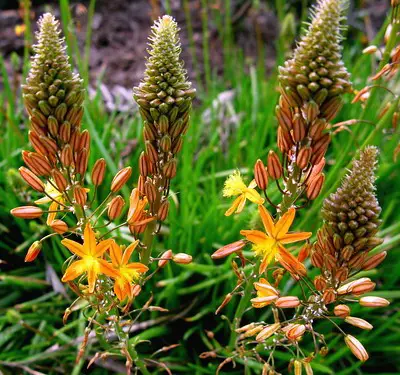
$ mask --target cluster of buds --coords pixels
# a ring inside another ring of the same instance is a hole
[[[309,27],[290,60],[286,61],[284,66],[279,69],[280,94],[279,102],[276,108],[276,114],[278,121],[278,146],[282,154],[282,162],[274,151],[270,151],[267,164],[267,172],[263,171],[263,165],[258,161],[254,170],[259,176],[264,175],[264,179],[258,178],[262,191],[266,188],[267,176],[274,180],[284,179],[284,185],[280,190],[290,196],[283,200],[279,208],[284,211],[293,204],[293,196],[300,197],[305,192],[308,200],[313,200],[319,195],[324,181],[322,171],[324,164],[324,157],[330,142],[330,136],[327,130],[330,121],[334,119],[342,105],[341,95],[350,91],[349,75],[341,59],[341,23],[344,18],[345,1],[327,0],[320,0],[317,4]]]
[[[182,148],[183,136],[187,132],[192,103],[196,90],[191,88],[191,83],[187,80],[186,71],[183,67],[184,63],[180,58],[181,47],[178,33],[179,29],[173,18],[169,16],[163,16],[152,26],[152,34],[150,38],[150,51],[144,78],[141,84],[134,88],[134,98],[138,104],[140,112],[144,122],[144,128],[143,132],[145,143],[145,151],[141,154],[139,162],[140,172],[138,187],[140,194],[146,197],[150,205],[150,214],[156,216],[159,221],[163,221],[167,217],[169,206],[168,197],[170,184],[170,180],[175,177],[177,170],[177,161],[176,156]]]

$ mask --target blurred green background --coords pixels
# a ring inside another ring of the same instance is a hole
[[[253,207],[247,207],[243,215],[225,218],[224,213],[230,202],[222,197],[221,191],[224,180],[236,167],[250,180],[254,163],[259,158],[265,160],[269,149],[276,149],[276,122],[274,111],[278,96],[276,78],[277,68],[290,54],[307,18],[310,1],[206,0],[129,0],[77,2],[67,1],[7,1],[0,1],[0,225],[0,372],[7,374],[101,374],[124,373],[124,363],[115,358],[101,361],[87,370],[87,363],[96,352],[104,350],[101,341],[95,338],[90,342],[86,357],[75,364],[76,353],[85,327],[85,318],[82,311],[73,312],[66,325],[62,324],[62,315],[75,297],[60,282],[61,269],[69,253],[55,240],[48,241],[38,259],[32,264],[23,263],[25,252],[32,242],[46,234],[47,228],[39,222],[16,220],[9,213],[10,209],[37,198],[20,179],[17,170],[22,163],[21,150],[29,148],[27,140],[27,117],[22,107],[20,85],[26,75],[36,21],[43,12],[51,11],[60,19],[73,65],[80,72],[88,87],[83,127],[90,130],[92,141],[90,165],[99,157],[106,158],[109,174],[98,196],[104,198],[113,175],[121,167],[131,165],[137,178],[137,159],[143,147],[140,116],[131,96],[131,88],[139,83],[145,66],[147,36],[153,19],[165,13],[173,14],[181,28],[182,49],[189,76],[198,92],[190,127],[179,160],[178,174],[172,185],[172,209],[156,246],[157,253],[167,249],[191,254],[196,262],[186,266],[170,265],[148,283],[146,292],[154,294],[154,304],[170,309],[165,321],[159,321],[160,313],[146,313],[141,317],[147,324],[132,333],[132,340],[152,340],[137,346],[145,357],[166,345],[181,344],[177,348],[154,357],[166,363],[173,373],[214,374],[221,359],[199,359],[201,353],[212,349],[215,339],[225,346],[229,336],[228,322],[213,313],[236,282],[228,260],[213,262],[209,255],[220,246],[238,239],[240,229],[247,227],[254,215]],[[398,103],[399,88],[398,74],[389,82],[380,82],[394,92],[376,88],[365,105],[350,103],[354,96],[348,94],[336,122],[358,119],[364,120],[335,135],[327,155],[327,178],[322,195],[306,209],[300,212],[296,228],[315,231],[320,225],[319,213],[323,198],[337,187],[351,159],[362,145],[374,144],[381,150],[376,191],[383,210],[381,235],[386,241],[379,247],[389,251],[388,257],[378,269],[364,273],[377,282],[376,295],[390,299],[392,304],[384,310],[353,309],[353,313],[370,321],[374,326],[374,331],[362,333],[350,329],[365,345],[370,354],[370,360],[361,366],[349,352],[332,326],[323,323],[318,326],[330,344],[328,356],[316,358],[314,369],[316,374],[400,374],[399,292],[400,262],[399,162],[394,159],[394,151],[399,142],[399,129],[389,114],[380,118],[379,114],[388,102]],[[389,21],[390,7],[387,1],[354,1],[350,6],[343,55],[355,88],[359,90],[367,84],[379,65],[379,56],[362,55],[362,49],[372,43],[384,49],[383,36]],[[246,321],[269,319],[264,310],[246,312]],[[278,370],[287,374],[286,364],[290,356],[282,351],[278,358]],[[232,318],[237,301],[235,297],[222,313]],[[242,374],[244,368],[225,366],[226,373]],[[260,374],[261,369],[257,363],[250,363],[248,373]],[[296,286],[289,282],[287,293],[297,293]],[[129,241],[129,232],[121,230],[119,235]],[[279,193],[271,186],[271,197],[278,197]],[[151,368],[156,374],[164,370]]]

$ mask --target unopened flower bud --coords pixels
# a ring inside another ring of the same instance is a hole
[[[306,329],[305,325],[301,324],[290,324],[288,328],[285,333],[287,338],[290,340],[296,340],[298,339],[305,333]]]
[[[165,164],[163,168],[163,172],[165,176],[167,179],[171,179],[175,177],[176,176],[177,168],[177,160],[174,158],[172,158]]]
[[[151,181],[146,181],[144,185],[145,196],[147,197],[149,203],[154,203],[157,198],[157,192],[155,187]]]
[[[29,160],[30,158],[32,164],[35,168],[35,169],[39,171],[40,175],[46,176],[50,175],[52,167],[51,166],[47,159],[43,156],[37,153],[29,153]]]
[[[24,261],[26,262],[30,262],[34,261],[40,252],[42,248],[42,245],[40,241],[35,241],[29,248]]]
[[[264,341],[271,336],[278,330],[280,329],[280,323],[274,323],[274,324],[263,327],[263,328],[258,334],[256,337],[256,341],[260,342]]]
[[[267,188],[268,184],[268,174],[265,166],[263,162],[259,159],[258,159],[254,167],[254,175],[257,185],[261,190],[265,190]]]
[[[356,327],[366,330],[370,330],[374,327],[371,324],[363,319],[355,317],[347,316],[344,321]]]
[[[107,214],[110,221],[117,219],[120,215],[124,206],[125,202],[121,195],[117,195],[119,196],[114,197],[109,204]]]
[[[56,233],[63,234],[68,231],[68,226],[64,221],[60,220],[56,219],[58,220],[53,220],[50,224],[50,226]]]
[[[212,259],[219,259],[224,258],[233,253],[235,253],[242,250],[246,245],[246,241],[242,240],[240,240],[233,243],[226,245],[214,252],[211,256]]]
[[[277,299],[274,303],[277,307],[282,308],[295,308],[299,306],[300,306],[300,300],[295,296],[284,296],[286,297],[281,297]]]
[[[160,258],[161,258],[158,262],[158,267],[161,268],[165,267],[169,260],[172,259],[173,252],[171,251],[173,250],[167,250],[162,254]]]
[[[217,309],[215,313],[217,316],[221,310],[229,303],[232,298],[232,294],[230,293],[228,293],[225,297],[223,301],[219,307]]]
[[[75,186],[73,190],[74,199],[78,205],[82,206],[82,208],[85,204],[87,200],[87,194],[86,189],[80,186]]]
[[[189,255],[185,253],[180,253],[173,255],[172,259],[175,263],[180,264],[188,264],[192,262],[192,256]]]
[[[35,206],[21,206],[11,210],[10,213],[15,217],[25,219],[33,219],[41,217],[44,211],[40,208]]]
[[[169,209],[169,202],[168,200],[164,200],[160,205],[159,210],[158,208],[157,216],[158,220],[163,221],[165,221],[168,215]]]
[[[350,335],[346,335],[345,338],[345,342],[351,351],[359,360],[364,362],[364,361],[368,360],[369,356],[366,350],[359,340],[355,338],[356,337]]]
[[[333,311],[335,316],[342,318],[349,316],[350,312],[350,308],[346,305],[341,304],[336,306],[335,306]]]
[[[302,147],[299,152],[296,159],[296,163],[300,169],[304,169],[307,167],[310,160],[312,151],[310,147]]]
[[[147,177],[149,173],[149,161],[147,155],[144,153],[146,152],[142,152],[139,158],[139,165],[140,175],[144,177]]]
[[[385,307],[389,305],[390,303],[389,301],[384,298],[379,297],[375,296],[365,296],[360,298],[359,303],[361,306],[370,307]]]
[[[302,365],[301,361],[300,361],[296,359],[293,363],[294,369],[294,375],[301,375],[302,373]]]
[[[44,192],[45,188],[44,184],[43,183],[33,172],[28,169],[24,167],[19,167],[19,172],[21,176],[29,186],[30,186],[35,190],[39,192]]]
[[[55,183],[57,187],[60,192],[64,192],[66,190],[67,186],[67,181],[63,174],[58,170],[56,169],[55,168],[52,172],[52,176]]]
[[[132,168],[130,167],[126,167],[119,171],[114,177],[112,181],[110,190],[114,193],[117,192],[126,184],[130,177],[132,173]]]
[[[363,49],[362,53],[365,54],[373,54],[378,51],[378,50],[377,46],[373,45],[371,45]]]
[[[319,195],[322,189],[322,188],[325,178],[324,174],[320,174],[310,181],[309,185],[307,186],[306,193],[308,199],[312,200],[316,199]]]
[[[314,281],[314,285],[318,291],[321,291],[325,289],[327,285],[327,281],[326,280],[322,275],[319,275],[315,277]]]
[[[91,178],[94,185],[97,186],[101,185],[104,179],[105,174],[106,164],[105,160],[103,158],[99,158],[95,163],[92,170]]]
[[[89,153],[88,149],[84,148],[79,151],[79,152],[76,159],[76,172],[83,176],[86,172],[88,165]]]
[[[386,251],[383,251],[372,256],[366,260],[362,266],[362,269],[365,270],[370,270],[377,267],[380,263],[381,264],[386,257],[387,253]]]
[[[329,288],[325,290],[322,297],[325,304],[329,304],[334,302],[336,299],[336,295],[335,291],[331,288]]]
[[[268,155],[267,164],[268,175],[274,180],[278,179],[282,176],[282,172],[283,172],[282,166],[277,154],[274,151],[270,150]]]

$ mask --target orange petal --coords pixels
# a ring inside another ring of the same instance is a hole
[[[245,203],[245,199],[243,195],[241,195],[235,199],[232,204],[230,208],[225,212],[225,216],[229,216],[233,214],[238,208],[242,203],[242,206],[244,201]]]
[[[270,257],[264,257],[261,264],[260,265],[259,270],[259,274],[260,274],[264,273],[266,269],[270,262],[270,259],[267,259]]]
[[[64,282],[68,281],[73,280],[86,271],[85,261],[83,260],[79,260],[74,262],[66,269],[66,270],[62,278],[63,283]]]
[[[99,265],[99,272],[110,277],[114,278],[118,278],[120,275],[117,269],[114,268],[111,263],[110,263],[103,259],[98,259],[97,261]]]
[[[69,239],[65,239],[60,242],[66,247],[73,253],[77,255],[82,258],[86,256],[83,245],[75,241]]]
[[[50,212],[47,217],[46,224],[49,226],[56,217],[57,213],[58,212]],[[49,207],[49,211],[58,211],[59,205],[57,202],[52,201],[52,202]]]
[[[139,273],[143,273],[147,272],[149,268],[145,265],[141,263],[137,262],[133,262],[126,265],[126,269],[127,268],[134,270]]]
[[[87,222],[84,232],[84,249],[86,254],[89,254],[94,255],[96,251],[96,240],[94,232],[92,229],[90,222],[88,224]]]
[[[247,239],[248,240],[256,244],[264,241],[268,239],[269,237],[264,233],[260,231],[256,230],[242,230],[241,229],[240,234],[246,237]]]
[[[274,237],[279,240],[282,237],[289,231],[289,229],[293,222],[295,215],[295,210],[292,206],[279,220],[275,226]]]
[[[271,215],[268,211],[264,206],[261,205],[257,208],[259,209],[259,213],[263,223],[265,229],[268,235],[271,237],[273,236],[275,229],[275,227],[273,219]]]
[[[115,241],[111,239],[106,239],[108,240],[101,241],[97,244],[95,248],[94,255],[96,257],[100,257],[105,251],[110,249],[112,245],[113,241],[114,243]]]
[[[95,284],[97,279],[97,275],[96,268],[98,267],[92,266],[87,269],[87,274],[89,289],[89,293],[93,293],[94,292]]]
[[[133,252],[136,248],[139,242],[139,240],[136,240],[128,246],[125,250],[123,255],[122,256],[121,264],[125,265],[128,263],[131,256]]]
[[[304,265],[295,257],[283,247],[281,245],[277,254],[276,257],[281,264],[291,273],[297,275],[305,276],[306,274],[306,269]]]
[[[122,263],[122,252],[120,246],[114,241],[113,241],[110,246],[109,251],[112,263],[115,267],[119,267]]]
[[[295,242],[305,240],[311,237],[312,233],[310,232],[298,232],[296,233],[289,233],[280,238],[279,241],[282,244],[286,244]]]

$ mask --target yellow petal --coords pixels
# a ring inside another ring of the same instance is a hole
[[[246,237],[246,239],[250,241],[255,244],[258,244],[265,241],[269,239],[269,237],[264,233],[260,231],[256,230],[242,230],[241,229],[240,234]]]
[[[243,208],[243,206],[245,202],[245,197],[242,195],[240,195],[240,196],[236,198],[229,209],[225,212],[225,216],[229,216],[232,215],[238,209],[237,213],[241,212]],[[240,206],[242,206],[242,209],[238,208]],[[239,210],[240,209],[240,211]]]
[[[133,270],[134,270],[139,273],[143,273],[147,272],[149,268],[145,265],[141,263],[137,262],[133,262],[126,265],[126,268]]]
[[[44,204],[48,203],[52,201],[49,197],[45,196],[39,199],[34,201],[35,204]]]
[[[57,213],[58,212],[50,212],[47,217],[46,224],[49,226],[55,220]],[[49,207],[49,211],[58,211],[59,206],[57,202],[52,201],[52,202]]]
[[[271,251],[265,255],[259,268],[259,274],[260,274],[264,273],[267,267],[271,262],[275,256],[276,255],[276,251]]]
[[[136,248],[139,242],[139,240],[136,240],[128,246],[125,250],[123,256],[122,254],[121,264],[125,265],[128,264],[130,258],[133,252]]]
[[[64,282],[68,281],[73,280],[86,271],[86,264],[84,260],[79,260],[74,262],[66,269],[66,270],[62,278],[63,283]]]
[[[279,240],[282,237],[289,231],[289,229],[293,222],[295,215],[295,210],[292,206],[279,220],[275,226],[274,237]]]
[[[282,244],[286,244],[295,242],[305,240],[311,237],[312,233],[310,232],[298,232],[296,233],[289,233],[280,238],[279,241]]]
[[[86,256],[83,245],[75,241],[69,239],[65,239],[60,242],[66,247],[73,253],[77,255],[82,258]]]
[[[86,254],[90,254],[94,256],[94,255],[96,251],[96,240],[94,232],[92,229],[90,222],[89,221],[86,225],[84,232],[84,249]]]
[[[114,241],[113,241],[110,246],[109,251],[112,263],[115,267],[119,267],[122,263],[122,252],[120,246]]]
[[[257,185],[256,181],[254,180],[256,179],[253,179],[248,186],[249,189],[254,189]]]
[[[94,291],[95,285],[97,278],[97,268],[95,264],[92,264],[87,270],[87,274],[89,289],[89,293],[93,293]]]
[[[252,202],[257,204],[260,205],[264,203],[264,200],[258,192],[254,189],[252,189],[246,188],[245,193],[245,197]]]
[[[275,227],[274,222],[272,217],[268,211],[264,206],[260,205],[259,204],[258,210],[259,208],[259,213],[263,223],[265,229],[268,235],[268,236],[273,237],[274,231],[275,231]]]

